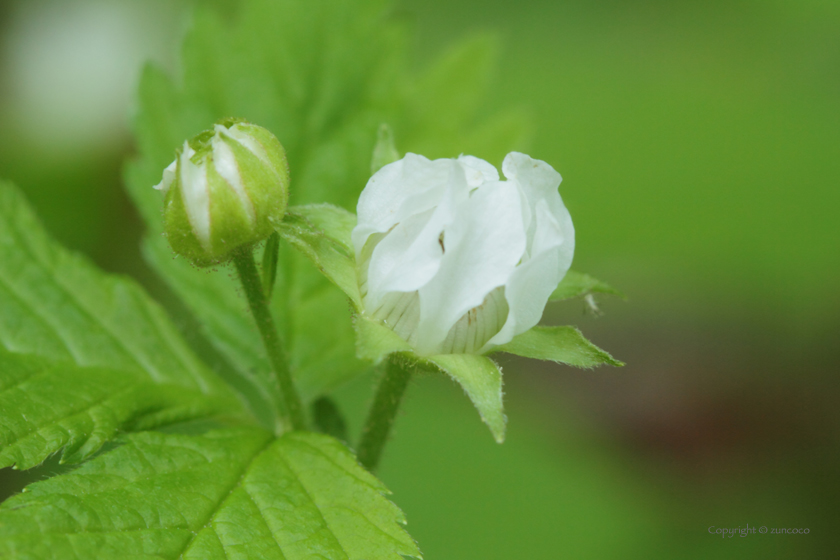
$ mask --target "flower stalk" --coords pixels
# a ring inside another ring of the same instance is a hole
[[[387,441],[403,396],[411,378],[411,368],[397,357],[391,356],[385,366],[385,372],[378,386],[374,400],[365,423],[363,429],[357,452],[357,457],[361,464],[371,472],[375,471],[381,458],[382,452]]]
[[[305,430],[306,426],[301,401],[292,380],[285,351],[277,332],[263,287],[263,281],[258,271],[252,248],[242,248],[233,255],[233,261],[261,336],[277,380],[280,397],[281,415],[286,424],[294,430]]]

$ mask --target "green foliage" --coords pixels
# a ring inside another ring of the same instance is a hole
[[[139,372],[100,367],[81,367],[71,362],[49,360],[30,354],[13,354],[0,348],[0,408],[4,413],[0,418],[0,467],[31,468],[39,464],[51,454],[62,451],[62,462],[76,462],[89,457],[114,436],[118,430],[167,424],[180,420],[213,415],[237,407],[229,401],[171,384],[156,384]]]
[[[0,556],[20,558],[289,558],[397,559],[421,554],[401,526],[405,517],[385,496],[387,491],[333,436],[287,431],[267,418],[279,401],[271,364],[232,272],[204,271],[173,255],[163,234],[160,194],[152,189],[184,140],[225,117],[242,117],[269,128],[283,143],[290,162],[292,205],[263,250],[262,283],[271,301],[296,387],[310,406],[316,429],[346,440],[346,427],[338,408],[324,394],[395,353],[411,367],[442,372],[460,383],[499,443],[505,434],[501,369],[485,355],[419,356],[394,332],[364,315],[350,235],[356,221],[351,209],[373,170],[398,158],[389,122],[404,148],[436,157],[466,152],[496,161],[520,140],[524,126],[515,112],[478,122],[480,101],[492,67],[495,45],[489,37],[476,37],[445,53],[439,62],[415,76],[406,70],[404,31],[389,18],[387,0],[245,0],[232,25],[207,5],[199,9],[185,43],[182,79],[174,80],[149,67],[141,79],[139,112],[135,124],[139,155],[124,172],[129,190],[148,227],[143,254],[197,321],[206,364],[188,347],[163,311],[129,280],[107,276],[50,241],[15,189],[0,184],[0,466],[32,467],[57,452],[67,461],[90,460],[74,471],[36,484],[0,506]],[[615,362],[576,332],[536,330],[500,350],[587,366]],[[581,274],[563,293],[581,295],[609,288]],[[238,380],[229,387],[209,366]]]
[[[145,432],[122,437],[118,448],[94,459],[70,473],[32,485],[0,506],[0,556],[22,559],[69,559],[176,558],[208,560],[230,558],[306,559],[316,557],[355,560],[399,560],[402,555],[420,557],[418,548],[399,525],[406,523],[401,512],[383,496],[388,492],[374,477],[359,467],[350,453],[336,440],[316,433],[290,433],[278,439],[259,428],[215,430],[199,436]]]
[[[50,240],[14,186],[0,183],[0,298],[0,411],[0,465],[30,468],[64,447],[65,460],[81,460],[98,450],[118,430],[134,423],[148,426],[215,413],[240,414],[243,408],[234,393],[194,357],[162,310],[128,279],[104,275],[80,257],[70,254]]]
[[[112,439],[118,445],[71,472],[33,485],[0,506],[0,556],[27,559],[56,558],[227,558],[231,556],[293,558],[395,559],[419,555],[416,545],[399,525],[405,522],[402,513],[384,497],[385,487],[359,466],[350,452],[340,442],[323,435],[291,432],[277,438],[244,412],[237,396],[193,356],[162,312],[130,281],[110,277],[51,243],[14,187],[0,185],[0,304],[2,308],[0,368],[0,466],[32,467],[63,448],[65,460],[84,460]],[[241,425],[192,435],[146,432],[117,436],[118,430],[139,430],[215,416],[217,423]]]
[[[278,137],[286,150],[291,170],[291,203],[308,206],[305,216],[291,212],[281,234],[299,248],[325,242],[301,217],[320,229],[318,210],[307,204],[324,202],[351,209],[370,175],[371,156],[380,124],[389,121],[406,148],[429,154],[428,145],[452,157],[463,151],[498,159],[521,137],[521,120],[506,114],[476,126],[477,112],[464,104],[481,98],[495,56],[493,42],[486,38],[471,40],[445,54],[439,63],[417,76],[407,73],[404,30],[388,18],[388,3],[380,0],[319,0],[314,2],[246,0],[235,23],[230,26],[210,9],[200,10],[185,44],[182,81],[174,81],[154,68],[146,68],[140,84],[140,109],[134,124],[141,156],[126,168],[127,187],[149,227],[145,256],[201,323],[203,334],[243,377],[250,377],[257,387],[268,364],[254,327],[231,279],[198,271],[182,260],[174,260],[160,233],[160,195],[152,189],[182,142],[222,117],[238,116],[266,127]],[[272,309],[283,331],[293,374],[304,399],[310,400],[367,369],[355,356],[350,314],[341,294],[295,252],[281,249],[276,292],[286,296],[272,298]],[[320,249],[318,266],[335,274],[329,277],[351,292],[352,267],[328,268],[352,256],[352,248],[345,244],[343,252],[329,243]],[[343,219],[347,233],[354,219],[349,213]]]

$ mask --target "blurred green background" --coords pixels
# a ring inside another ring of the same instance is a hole
[[[409,529],[429,559],[832,558],[840,545],[834,534],[840,518],[838,375],[840,312],[840,52],[840,2],[824,0],[634,1],[596,0],[401,0],[397,14],[414,29],[413,62],[419,68],[466,34],[491,31],[498,36],[500,60],[484,110],[518,106],[530,115],[533,133],[523,150],[549,162],[565,176],[561,192],[578,229],[575,267],[608,281],[629,295],[628,301],[603,299],[599,318],[575,302],[548,308],[545,323],[576,324],[595,342],[629,364],[624,368],[587,371],[511,359],[503,360],[510,431],[505,445],[496,445],[459,388],[442,378],[421,378],[413,385],[380,474],[409,518]],[[30,0],[0,3],[0,175],[21,185],[48,227],[65,245],[83,252],[107,270],[136,275],[154,290],[155,282],[140,260],[137,246],[143,229],[121,187],[121,164],[133,149],[128,127],[139,70],[146,58],[177,71],[179,39],[189,26],[189,3],[158,0]],[[708,534],[708,528],[747,526],[810,528],[809,535],[754,535],[724,539]],[[357,431],[372,380],[359,379],[338,394]],[[5,495],[55,468],[50,464],[33,473],[2,472]]]

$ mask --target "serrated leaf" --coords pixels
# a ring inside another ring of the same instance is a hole
[[[493,351],[505,352],[525,357],[552,361],[579,367],[589,368],[602,365],[624,366],[623,362],[616,360],[609,354],[588,341],[577,328],[566,326],[557,326],[553,327],[537,326],[517,336],[507,344],[494,348]]]
[[[468,354],[449,354],[434,356],[422,359],[421,363],[430,364],[447,374],[460,384],[478,411],[482,419],[488,426],[497,442],[502,443],[505,437],[506,423],[503,407],[502,373],[499,367],[490,359],[484,356]]]
[[[145,432],[122,437],[123,445],[92,460],[70,473],[28,486],[25,492],[6,501],[0,508],[0,556],[24,560],[50,558],[54,560],[92,558],[103,560],[132,558],[202,560],[245,558],[300,560],[317,557],[353,560],[399,560],[402,555],[420,557],[416,545],[400,526],[406,521],[401,511],[383,496],[388,492],[380,482],[359,466],[344,445],[325,435],[298,432],[275,439],[267,432],[255,428],[218,430],[197,436]]]
[[[103,274],[81,257],[69,253],[49,239],[18,191],[9,184],[0,183],[0,342],[2,362],[8,365],[0,370],[0,386],[5,387],[3,395],[17,394],[2,408],[5,433],[2,465],[19,462],[21,467],[30,467],[67,445],[80,450],[74,458],[92,453],[125,422],[156,408],[162,421],[168,409],[181,418],[187,410],[206,415],[210,409],[239,413],[242,405],[230,388],[211,372],[192,354],[162,310],[131,280]],[[96,384],[74,382],[85,370],[98,380]],[[44,413],[22,416],[25,407],[34,406]],[[127,399],[118,392],[134,391],[137,399]],[[207,397],[206,405],[195,407],[196,398]],[[184,399],[172,398],[180,392]]]
[[[596,279],[589,275],[569,270],[556,288],[549,297],[549,301],[559,301],[584,296],[595,293],[609,294],[621,297],[626,297],[622,293],[604,282]]]
[[[213,415],[230,408],[224,400],[176,385],[154,383],[145,375],[136,371],[97,367],[81,367],[71,362],[50,360],[31,355],[13,354],[0,347],[0,410],[4,413],[0,418],[0,468],[11,466],[25,470],[39,464],[51,454],[63,450],[62,462],[77,462],[89,457],[121,429],[169,424],[181,420]]]

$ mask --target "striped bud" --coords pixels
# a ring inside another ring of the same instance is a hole
[[[254,245],[269,236],[283,219],[288,200],[289,173],[284,149],[276,137],[266,129],[239,119],[226,119],[184,143],[177,153],[176,158],[163,172],[163,180],[154,187],[164,193],[164,229],[172,249],[200,267],[227,262],[237,249]]]

